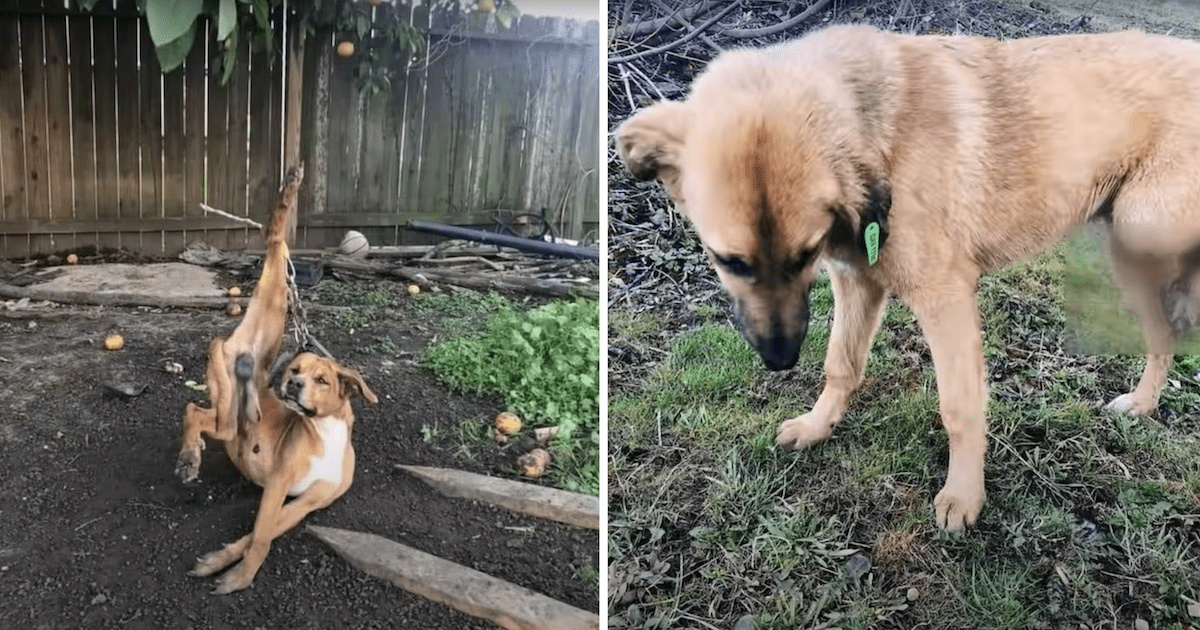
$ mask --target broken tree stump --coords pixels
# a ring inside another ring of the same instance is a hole
[[[354,566],[370,575],[387,580],[403,589],[425,598],[447,605],[467,614],[489,620],[507,630],[600,630],[599,614],[582,610],[533,591],[375,535],[319,526],[308,525],[307,529],[328,545],[340,556]]]
[[[396,465],[401,469],[419,478],[449,497],[477,500],[497,505],[516,512],[584,528],[599,530],[599,502],[598,498],[501,478],[450,469],[404,465]]]

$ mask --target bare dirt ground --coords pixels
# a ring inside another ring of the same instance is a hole
[[[0,316],[0,554],[0,628],[487,628],[492,626],[358,572],[300,527],[278,538],[251,589],[227,596],[209,596],[212,581],[186,576],[195,558],[243,535],[251,529],[261,490],[241,477],[218,446],[209,444],[198,487],[183,486],[173,475],[182,412],[187,401],[206,403],[204,394],[183,385],[188,380],[203,382],[208,341],[231,330],[236,322],[218,311],[80,307]],[[521,516],[474,502],[447,498],[392,468],[399,463],[449,467],[511,477],[512,459],[499,451],[464,459],[446,444],[422,439],[423,426],[453,433],[464,419],[485,422],[498,411],[494,401],[451,394],[414,360],[440,328],[437,317],[414,315],[402,286],[387,285],[399,303],[354,331],[339,329],[333,317],[310,316],[321,328],[320,341],[341,361],[359,369],[382,401],[376,408],[357,403],[354,442],[358,459],[354,487],[330,508],[311,514],[304,522],[377,534],[526,587],[586,610],[599,610],[596,580],[580,579],[580,572],[597,574],[599,545],[598,534]],[[128,400],[107,396],[102,382],[127,381],[147,385],[143,394]],[[101,342],[109,331],[121,331],[127,342],[123,351],[105,352]],[[162,369],[170,360],[184,365],[183,374],[171,375]]]

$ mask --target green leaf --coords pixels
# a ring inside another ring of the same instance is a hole
[[[265,31],[270,31],[269,18],[270,12],[270,8],[268,4],[268,0],[245,0],[253,2],[254,17],[260,30]],[[305,15],[305,21],[309,17]]]
[[[520,10],[511,2],[504,2],[496,11],[495,15],[497,21],[503,28],[508,29],[516,18],[520,17]]]
[[[182,65],[192,47],[195,34],[195,22],[178,38],[164,45],[156,46],[156,55],[163,74],[168,73]]]
[[[178,40],[194,27],[195,21],[203,7],[203,0],[147,0],[146,7],[146,16],[152,40],[156,47],[162,47]],[[165,70],[167,64],[162,64]]]
[[[220,41],[226,40],[235,27],[237,22],[237,8],[234,0],[220,0],[218,19],[217,39]]]
[[[220,83],[223,86],[227,84],[237,62],[238,38],[238,33],[234,29],[226,43],[226,47],[222,64],[222,75]]]

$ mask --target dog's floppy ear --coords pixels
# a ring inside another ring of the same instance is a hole
[[[359,372],[351,368],[339,366],[338,371],[338,375],[343,391],[351,391],[356,388],[365,400],[373,404],[378,403],[378,398],[374,393],[366,384]]]
[[[617,150],[622,160],[633,176],[643,181],[658,178],[664,185],[672,198],[678,200],[679,194],[680,159],[688,128],[691,122],[691,110],[685,102],[663,101],[639,112],[620,125],[615,132]]]

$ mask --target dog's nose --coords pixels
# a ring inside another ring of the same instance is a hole
[[[301,384],[298,380],[294,379],[289,379],[285,385],[285,393],[290,395],[298,392],[301,388]]]
[[[776,371],[791,369],[797,362],[802,339],[794,339],[782,336],[774,336],[767,339],[759,339],[756,348],[765,365],[769,370]]]

